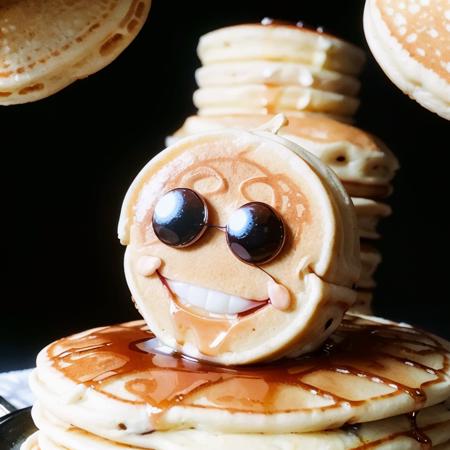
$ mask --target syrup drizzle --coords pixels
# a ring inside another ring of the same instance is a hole
[[[358,400],[349,398],[339,390],[339,379],[333,389],[318,386],[317,379],[325,371],[327,376],[344,375],[367,379],[371,382],[388,386],[392,390],[370,397],[371,401],[407,393],[414,401],[417,410],[426,402],[425,388],[443,381],[449,368],[448,354],[441,342],[422,331],[389,324],[382,324],[353,316],[346,316],[340,327],[319,350],[312,354],[269,364],[238,367],[225,367],[185,358],[181,355],[164,353],[158,347],[158,342],[141,321],[94,330],[86,334],[62,339],[49,346],[48,355],[54,367],[76,383],[81,383],[106,395],[127,402],[151,405],[156,419],[168,409],[175,405],[203,407],[194,402],[199,395],[208,399],[209,408],[267,414],[294,411],[299,408],[280,408],[277,398],[280,387],[293,386],[326,400],[327,404],[317,409],[325,410],[349,405],[354,407],[365,403],[366,399]],[[411,426],[409,431],[402,433],[418,441],[424,450],[431,448],[429,438],[417,425],[416,419],[417,413],[411,413],[410,418]],[[123,387],[136,397],[135,401],[117,397],[105,389],[112,380],[126,376],[128,380]],[[410,371],[418,371],[426,380],[419,383],[410,379]],[[370,449],[374,442],[357,447],[361,450]],[[382,442],[397,437],[398,433],[385,438]]]

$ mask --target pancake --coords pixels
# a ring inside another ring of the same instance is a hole
[[[312,155],[293,143],[264,130],[248,132],[232,128],[185,138],[162,152],[146,165],[130,187],[123,205],[119,227],[120,241],[126,245],[125,272],[128,284],[139,311],[160,340],[167,345],[193,357],[206,358],[221,364],[243,364],[280,357],[295,347],[307,352],[318,346],[338,325],[344,312],[355,300],[355,293],[351,288],[360,276],[359,242],[354,211],[350,200],[333,172]],[[286,241],[280,254],[262,265],[244,263],[237,258],[224,232],[230,224],[236,210],[246,203],[256,201],[268,205],[280,215],[286,229]],[[155,205],[165,193],[178,188],[193,189],[205,198],[209,213],[208,228],[203,237],[187,248],[174,248],[162,242],[155,233],[152,221],[157,212]],[[149,260],[159,262],[149,273],[141,267]],[[284,123],[281,116],[274,119],[276,130]],[[277,301],[280,295],[287,304],[279,305]]]
[[[212,64],[198,68],[195,74],[197,83],[201,88],[208,87],[243,85],[252,84],[266,84],[274,86],[297,85],[303,87],[332,92],[354,97],[359,93],[360,83],[357,78],[336,72],[315,68],[302,64],[280,61],[251,60],[247,61],[229,62]]]
[[[376,287],[376,283],[374,279],[374,275],[378,267],[382,260],[382,256],[378,249],[369,243],[365,242],[361,242],[361,274],[360,278],[357,283],[358,288],[366,289],[370,289]]]
[[[90,330],[55,342],[41,351],[37,359],[37,367],[29,380],[39,409],[65,423],[114,442],[142,446],[156,435],[150,432],[197,429],[218,434],[253,433],[281,434],[323,431],[359,423],[372,422],[436,405],[450,396],[449,343],[418,329],[373,317],[348,314],[338,329],[318,351],[312,354],[265,365],[241,367],[225,367],[185,358],[160,344],[141,321]],[[443,410],[437,418],[446,419]]]
[[[150,8],[150,0],[108,0],[102,1],[78,0],[74,1],[64,0],[41,1],[35,0],[4,0],[0,6],[0,38],[3,42],[0,48],[0,104],[6,105],[22,103],[38,100],[53,94],[76,80],[87,76],[103,68],[115,59],[134,39],[144,24]]]
[[[401,90],[426,108],[448,120],[450,119],[450,10],[448,1],[442,0],[401,1],[397,0],[367,0],[364,15],[364,29],[369,46],[376,59],[386,74]]]
[[[352,200],[355,207],[358,222],[358,226],[361,238],[366,239],[379,239],[380,235],[377,230],[377,227],[380,219],[385,218],[391,215],[392,211],[389,205],[369,199],[357,197],[353,197]]]
[[[289,25],[268,20],[264,20],[259,24],[246,24],[227,27],[209,32],[200,38],[197,53],[203,65],[232,61],[264,60],[279,61],[285,61],[304,64],[317,68],[330,70],[351,75],[359,74],[365,61],[365,56],[363,51],[357,47],[333,36],[316,30],[312,30],[301,26]]]
[[[278,132],[279,135],[291,140],[314,154],[333,169],[343,183],[349,195],[368,198],[379,198],[387,196],[392,190],[390,183],[399,167],[397,159],[384,143],[374,136],[355,127],[327,118],[303,113],[298,117],[288,116],[290,122]],[[196,116],[188,117],[180,129],[175,132],[169,142],[173,142],[180,138],[198,133],[232,127],[244,129],[254,129],[260,126],[267,120],[274,116],[270,115],[206,117]]]
[[[318,450],[345,449],[359,450],[366,449],[393,448],[397,450],[435,448],[450,439],[450,410],[443,403],[420,411],[412,421],[409,415],[400,416],[370,423],[356,425],[339,430],[300,434],[221,434],[200,430],[187,430],[156,432],[146,436],[133,436],[133,448],[150,448],[154,450],[209,450],[213,448],[217,450],[241,449],[246,448],[262,450],[274,450],[274,443],[284,450],[298,450],[314,448]],[[36,405],[33,409],[33,418],[41,430],[32,437],[22,450],[52,450],[57,449],[86,450],[101,450],[124,449],[120,444],[104,439],[60,421]]]
[[[210,87],[201,88],[194,92],[193,98],[194,104],[199,110],[199,115],[208,116],[223,115],[224,109],[229,114],[271,114],[298,110],[349,116],[355,114],[360,102],[355,98],[336,93],[301,87],[297,85],[275,86],[264,84],[249,84],[245,85]]]

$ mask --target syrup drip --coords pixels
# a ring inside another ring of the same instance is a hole
[[[422,450],[431,450],[433,446],[431,439],[427,436],[426,431],[434,426],[424,427],[422,430],[417,424],[417,416],[420,411],[415,411],[407,415],[410,423],[410,429],[402,432],[394,433],[386,437],[357,447],[352,450],[368,450],[379,446],[396,438],[401,437],[409,437],[415,440],[420,444]],[[358,430],[355,430],[356,435]]]
[[[361,377],[393,388],[392,392],[371,396],[371,401],[406,393],[415,401],[418,410],[426,400],[425,388],[442,381],[449,367],[448,354],[440,342],[423,332],[388,324],[379,324],[348,315],[339,328],[317,352],[308,355],[264,365],[237,367],[225,367],[185,358],[181,355],[164,353],[158,347],[158,342],[141,322],[108,327],[92,331],[88,334],[61,339],[49,347],[48,354],[53,366],[73,381],[125,402],[146,403],[151,406],[156,418],[174,405],[202,407],[195,403],[197,395],[206,397],[211,408],[252,413],[276,413],[292,411],[280,408],[276,403],[278,390],[281,386],[293,386],[328,400],[329,404],[319,408],[324,410],[344,405],[357,406],[367,401],[350,399],[340,392],[337,385],[333,391],[317,387],[314,382],[316,374],[323,372]],[[108,384],[119,377],[128,378],[124,388],[138,399],[133,401],[117,397],[107,391]],[[412,413],[410,431],[403,433],[420,442],[424,450],[430,448],[430,440],[416,424],[416,413]],[[404,383],[412,369],[432,377],[418,386]],[[435,368],[414,360],[429,355],[436,365],[436,355],[442,358],[441,367]],[[365,444],[357,449],[369,449],[372,444]],[[397,362],[393,369],[388,365]],[[388,440],[398,435],[391,435]]]

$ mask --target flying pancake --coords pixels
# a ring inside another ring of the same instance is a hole
[[[193,448],[203,448],[206,443],[215,448],[226,448],[226,443],[251,442],[262,444],[251,448],[267,448],[270,435],[277,435],[289,448],[298,449],[302,443],[317,442],[318,448],[342,448],[319,446],[332,442],[341,443],[343,448],[356,448],[371,439],[410,437],[409,446],[395,446],[391,448],[420,448],[413,445],[419,432],[426,434],[436,445],[449,439],[449,410],[442,407],[432,408],[450,397],[449,343],[421,330],[375,317],[347,314],[336,332],[314,353],[273,363],[241,367],[227,367],[200,362],[184,357],[161,344],[141,321],[94,329],[56,341],[41,351],[37,359],[37,367],[30,379],[32,389],[37,401],[34,416],[44,435],[64,446],[63,439],[91,438],[78,430],[115,442],[140,448],[175,449],[192,436]],[[416,415],[416,433],[408,433],[412,426],[411,418],[393,417],[421,410]],[[434,427],[427,427],[427,423],[442,423],[447,434],[439,436]],[[325,431],[329,431],[307,436],[300,433]],[[59,429],[56,434],[50,429],[53,424]],[[363,442],[357,440],[361,434],[365,437]],[[389,419],[378,425],[375,421]]]
[[[9,105],[35,101],[46,97],[60,90],[71,83],[98,71],[113,61],[134,39],[146,20],[151,4],[150,0],[108,0],[102,1],[80,0],[73,1],[63,0],[44,1],[32,0],[7,0],[0,3],[0,39],[4,42],[0,48],[0,104]]]
[[[423,106],[450,121],[450,6],[447,0],[423,0],[419,1],[411,0],[404,1],[396,0],[367,0],[364,15],[364,29],[369,46],[379,64],[393,83]]]
[[[242,364],[281,357],[295,348],[307,353],[318,346],[338,326],[343,314],[356,299],[352,287],[359,277],[359,242],[355,215],[351,201],[334,173],[316,158],[295,144],[267,131],[247,131],[228,129],[185,138],[163,151],[146,165],[131,186],[124,201],[119,228],[120,240],[126,245],[125,270],[127,281],[137,307],[153,331],[163,343],[193,357],[212,360],[224,364]],[[279,115],[272,123],[283,120]]]

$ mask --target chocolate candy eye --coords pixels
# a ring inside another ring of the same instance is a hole
[[[250,264],[262,264],[271,260],[277,256],[283,247],[285,240],[285,230],[283,222],[280,216],[267,204],[260,202],[251,202],[242,206],[232,214],[226,227],[227,242],[234,255],[239,259]]]
[[[184,247],[192,244],[199,239],[206,230],[208,219],[208,210],[205,202],[201,196],[191,189],[183,188],[176,188],[163,195],[157,203],[154,210],[152,221],[154,231],[159,240],[165,244],[172,247]]]

